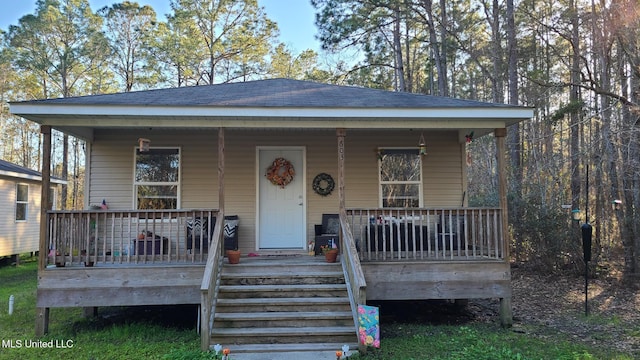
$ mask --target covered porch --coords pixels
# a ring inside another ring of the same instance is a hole
[[[84,307],[177,304],[201,304],[201,319],[211,319],[202,323],[203,348],[208,348],[210,338],[215,334],[213,318],[219,291],[219,280],[225,266],[229,266],[224,259],[224,236],[215,219],[223,214],[218,210],[155,211],[115,210],[51,211],[47,213],[47,248],[52,249],[46,257],[46,268],[39,273],[38,302],[42,319],[39,326],[46,332],[48,309],[52,307]],[[502,226],[502,211],[497,208],[412,208],[372,208],[345,209],[340,215],[340,231],[336,240],[340,248],[340,258],[352,309],[370,300],[501,298],[503,323],[508,325],[511,320],[509,301],[511,295],[510,272]],[[317,262],[317,258],[300,251],[297,255],[280,258],[261,255],[263,259],[272,258],[271,265],[297,258],[298,265]],[[195,233],[189,229],[194,219],[200,219],[204,231]],[[243,262],[254,260],[246,257]]]

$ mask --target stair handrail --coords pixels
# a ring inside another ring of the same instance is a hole
[[[206,265],[204,271],[200,290],[201,290],[200,323],[201,349],[205,351],[209,350],[211,336],[213,325],[213,321],[220,283],[220,279],[223,263],[223,249],[224,220],[219,220],[214,228],[213,236],[209,245],[209,252]],[[224,219],[224,214],[222,210],[217,213],[218,219]]]
[[[363,273],[357,249],[345,210],[340,210],[340,244],[341,262],[345,276],[349,297],[355,329],[355,334],[358,340],[358,347],[360,352],[364,353],[366,349],[366,345],[364,345],[360,339],[358,330],[359,326],[358,319],[358,304],[366,304],[366,280]]]

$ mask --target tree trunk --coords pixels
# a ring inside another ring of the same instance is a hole
[[[394,51],[395,55],[396,69],[395,73],[397,84],[396,90],[402,92],[407,91],[405,83],[405,78],[403,61],[401,39],[400,25],[401,19],[400,12],[398,6],[394,11],[395,21],[393,35]]]
[[[440,8],[441,13],[440,26],[440,31],[441,59],[442,67],[439,76],[440,91],[442,96],[449,96],[448,75],[448,66],[447,57],[448,53],[447,28],[448,21],[447,10],[447,0],[440,0]]]
[[[447,96],[448,93],[446,79],[446,60],[444,59],[446,55],[441,51],[445,46],[440,45],[438,40],[433,12],[433,7],[432,0],[423,0],[423,6],[424,6],[427,18],[430,43],[434,62],[436,67],[436,72],[438,88],[438,93],[434,95]],[[441,41],[444,42],[444,38],[441,37]]]
[[[491,14],[492,12],[491,21],[492,40],[491,40],[493,56],[493,74],[492,76],[493,80],[492,84],[493,100],[496,103],[504,103],[504,75],[504,61],[505,55],[502,46],[502,34],[500,22],[501,16],[499,7],[500,7],[498,0],[493,0]]]
[[[68,178],[68,148],[69,136],[65,133],[63,136],[62,164],[62,170],[61,175],[62,179],[67,180]],[[65,182],[61,187],[61,191],[62,209],[65,210],[69,208],[67,206],[68,202],[68,186]]]
[[[628,224],[633,248],[633,255],[634,275],[640,274],[640,225],[638,223],[640,204],[640,118],[637,112],[637,108],[632,110],[629,115],[628,130],[629,135],[627,163],[624,168],[628,170],[625,178],[628,182],[625,188],[626,195],[625,197],[629,204],[629,213],[625,219]],[[637,104],[640,99],[638,92],[640,88],[640,81],[637,70],[630,71],[630,89],[632,89],[630,96],[633,102]],[[638,47],[635,41],[630,43],[630,54],[638,54]],[[638,60],[634,58],[632,62],[631,66],[635,67]],[[635,37],[639,36],[636,32]]]
[[[635,249],[633,235],[630,224],[630,220],[633,212],[631,198],[626,190],[629,185],[627,174],[625,173],[627,156],[628,152],[625,148],[625,144],[629,144],[630,139],[628,135],[623,132],[619,140],[619,147],[616,152],[616,164],[620,164],[619,168],[621,175],[616,185],[621,197],[623,203],[620,210],[616,212],[617,217],[620,230],[620,235],[623,248],[624,266],[624,275],[627,277],[637,272],[635,260]],[[629,96],[629,76],[626,70],[627,62],[622,60],[619,64],[619,71],[621,94],[624,96]],[[622,124],[630,124],[632,116],[628,104],[622,107]]]
[[[507,17],[506,21],[508,66],[507,70],[508,76],[508,82],[509,104],[514,105],[519,105],[518,95],[517,44],[515,21],[515,12],[513,0],[507,0],[506,13]],[[521,159],[522,147],[519,124],[515,124],[507,128],[508,133],[507,135],[509,150],[509,154],[514,185],[511,190],[517,198],[522,198],[523,168]],[[514,234],[516,247],[516,258],[521,252],[521,242],[522,240],[518,234]],[[512,218],[517,219],[521,217],[520,210],[517,206],[513,206],[510,212]],[[499,16],[499,12],[494,9],[494,18]],[[494,8],[498,6],[498,2],[494,0]]]
[[[580,209],[581,181],[580,161],[582,157],[580,151],[580,129],[581,125],[580,116],[581,110],[577,105],[580,100],[579,86],[580,78],[580,55],[578,19],[578,15],[575,0],[570,0],[571,23],[572,27],[571,34],[572,53],[571,68],[570,105],[574,109],[570,114],[570,150],[571,196],[571,201],[573,209]]]

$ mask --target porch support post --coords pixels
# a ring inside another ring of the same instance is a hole
[[[223,127],[218,128],[218,188],[219,192],[218,196],[219,206],[219,210],[224,214],[225,203],[224,188],[225,157],[225,131]]]
[[[510,261],[510,234],[508,230],[508,215],[507,192],[506,161],[506,151],[505,138],[507,133],[506,128],[499,128],[494,130],[494,134],[496,141],[496,152],[498,179],[499,195],[499,202],[501,210],[501,229],[503,239],[502,248],[504,260],[509,267]],[[511,297],[500,298],[500,318],[502,326],[509,327],[513,325],[513,318]],[[508,272],[510,281],[510,270]]]
[[[41,130],[43,142],[42,159],[42,167],[41,172],[42,176],[41,187],[40,226],[39,231],[39,245],[38,272],[44,271],[46,267],[48,251],[47,241],[48,229],[48,222],[47,211],[50,207],[49,201],[51,170],[50,171],[51,157],[51,127],[46,125],[42,125]],[[35,332],[36,336],[42,336],[48,332],[49,316],[49,308],[42,308],[40,307],[36,309],[36,317]]]
[[[39,240],[39,270],[44,270],[46,267],[48,248],[47,250],[47,231],[48,227],[47,220],[47,211],[49,207],[50,180],[51,174],[50,166],[51,162],[51,127],[46,125],[41,125],[41,132],[43,136],[42,166],[41,197],[40,217]]]
[[[345,212],[345,149],[344,145],[346,133],[346,129],[342,128],[338,128],[336,131],[338,147],[338,189],[339,209],[339,213]]]
[[[501,223],[502,233],[504,241],[502,245],[503,256],[506,262],[510,262],[510,238],[508,230],[508,214],[507,193],[506,160],[506,147],[505,143],[506,133],[506,128],[494,129],[494,133],[496,141],[496,151],[499,194],[499,205],[501,209]]]

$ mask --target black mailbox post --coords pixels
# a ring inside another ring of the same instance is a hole
[[[591,260],[592,238],[592,226],[588,222],[581,225],[581,230],[583,246],[583,254],[585,265],[585,316],[588,316],[589,312],[588,305],[588,271],[589,267],[588,264]]]
[[[591,261],[592,238],[592,225],[586,223],[581,226],[582,239],[583,245],[583,251],[584,259],[585,263]]]

